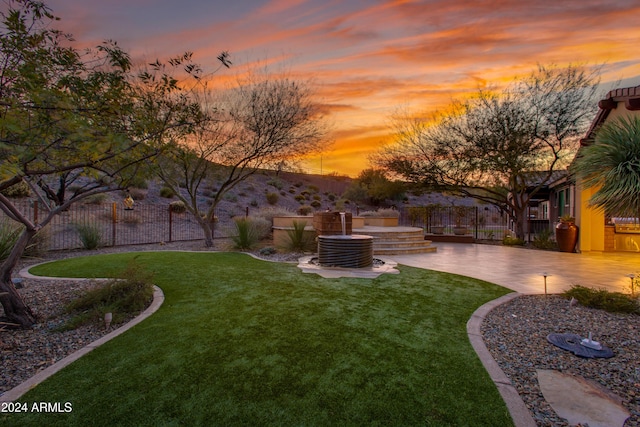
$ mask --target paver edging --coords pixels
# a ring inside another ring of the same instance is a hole
[[[482,322],[486,316],[491,310],[500,305],[508,302],[522,295],[516,292],[513,292],[484,304],[475,311],[467,323],[467,331],[468,337],[474,349],[497,388],[507,407],[514,423],[516,427],[536,427],[536,424],[529,410],[515,388],[496,362],[491,355],[484,342],[481,331],[481,326]]]
[[[36,374],[22,383],[0,395],[0,402],[12,402],[22,397],[25,393],[34,388],[48,378],[81,357],[140,323],[158,310],[164,301],[164,295],[162,289],[154,285],[153,301],[147,309],[127,323],[95,341],[78,350],[41,371]],[[32,276],[41,279],[53,279],[40,276]],[[93,279],[82,279],[85,280],[95,280]]]

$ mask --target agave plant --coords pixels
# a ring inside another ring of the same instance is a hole
[[[640,117],[622,118],[604,125],[596,134],[595,142],[591,145],[582,148],[572,167],[573,172],[582,180],[585,188],[598,188],[589,201],[590,206],[601,209],[611,215],[627,217],[640,217]]]

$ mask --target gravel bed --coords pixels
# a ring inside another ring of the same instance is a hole
[[[557,296],[527,296],[523,295],[492,310],[481,325],[485,343],[494,358],[515,386],[539,426],[568,426],[566,422],[558,417],[542,396],[535,374],[536,369],[554,369],[595,381],[622,398],[623,403],[632,415],[624,426],[640,427],[640,316],[615,314],[578,306],[569,307],[569,302]],[[0,374],[0,394],[12,388],[41,370],[109,332],[102,326],[91,325],[67,332],[53,332],[54,328],[65,320],[61,307],[81,292],[97,284],[89,281],[84,282],[34,279],[26,279],[20,292],[38,316],[38,323],[30,330],[0,330],[0,359],[3,368]],[[591,330],[594,339],[613,349],[615,356],[609,359],[583,359],[548,343],[545,337],[550,333],[575,333],[585,337]],[[48,254],[47,260],[90,254],[129,251],[160,250],[220,250],[225,248],[226,243],[216,242],[216,248],[204,248],[201,241],[142,246],[107,248],[96,251],[70,251]],[[265,256],[256,251],[254,255],[268,260],[280,262],[296,262],[302,254],[276,254]],[[33,260],[21,265],[33,264]]]
[[[571,307],[566,299],[559,296],[523,295],[492,310],[481,325],[484,341],[493,357],[514,385],[539,426],[569,426],[567,422],[558,416],[544,399],[536,378],[536,369],[552,369],[594,381],[621,398],[621,402],[632,415],[624,426],[640,426],[640,340],[640,316],[609,313],[576,305]],[[578,357],[549,343],[545,337],[551,333],[574,333],[586,338],[590,331],[593,335],[593,339],[614,350],[614,357],[608,359],[600,358],[591,359]]]

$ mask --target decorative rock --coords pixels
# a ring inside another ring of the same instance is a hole
[[[626,409],[616,402],[623,400],[616,396],[612,396],[600,387],[596,387],[583,378],[562,373],[557,371],[538,369],[536,371],[541,390],[546,400],[559,416],[563,417],[572,425],[587,425],[591,427],[622,427],[630,414]]]

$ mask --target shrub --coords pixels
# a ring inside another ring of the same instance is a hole
[[[12,250],[24,229],[22,225],[17,223],[13,223],[8,220],[2,220],[0,223],[0,261],[1,261],[7,258]],[[43,255],[47,250],[50,237],[49,228],[46,227],[39,230],[31,239],[24,250],[23,257],[35,257]]]
[[[175,194],[175,192],[170,187],[164,186],[160,188],[160,196],[164,198],[173,198]]]
[[[51,236],[50,232],[48,227],[42,228],[33,236],[25,249],[23,256],[28,257],[39,257],[46,253],[48,249]]]
[[[270,234],[271,224],[263,218],[249,217],[239,217],[234,219],[235,229],[231,236],[235,249],[244,250],[250,250],[261,240]]]
[[[86,224],[75,224],[75,229],[79,236],[81,242],[84,248],[90,250],[96,249],[102,245],[102,238],[100,229],[96,225],[92,224],[84,223]]]
[[[532,244],[535,247],[539,249],[557,249],[557,244],[552,238],[554,233],[549,229],[544,229],[534,237]]]
[[[250,206],[254,207],[258,207],[259,206],[258,202],[254,199],[250,202]]]
[[[317,209],[321,207],[322,203],[321,202],[317,200],[313,200],[310,204],[313,208]]]
[[[287,230],[288,239],[287,244],[287,249],[291,251],[305,251],[313,249],[314,243],[314,239],[311,233],[305,233],[306,221],[293,221],[293,230]]]
[[[187,211],[187,210],[186,206],[183,201],[177,200],[179,201],[174,201],[169,204],[169,208],[171,212],[176,213],[183,213]]]
[[[294,197],[295,200],[302,204],[303,203],[306,201],[306,197],[304,195],[300,194],[299,194]]]
[[[130,189],[129,193],[132,198],[136,201],[144,200],[146,196],[146,192],[142,189],[138,188],[132,188],[134,189]]]
[[[146,271],[134,260],[129,263],[119,279],[112,280],[104,285],[89,291],[77,299],[72,301],[65,308],[65,312],[75,315],[59,330],[69,330],[74,329],[81,325],[94,322],[99,323],[103,322],[105,313],[111,312],[113,316],[112,323],[117,324],[138,313],[145,309],[153,298],[153,274]]]
[[[280,190],[283,188],[283,183],[281,180],[277,179],[272,179],[268,181],[267,184],[272,186]]]
[[[523,240],[507,234],[507,235],[504,236],[503,240],[503,244],[509,246],[523,246],[526,242]]]
[[[307,205],[302,205],[304,206],[300,206],[297,211],[299,215],[301,215],[305,216],[310,214],[315,211],[314,210],[311,206]]]
[[[22,226],[16,223],[12,223],[8,220],[4,219],[5,220],[0,221],[0,261],[6,259],[15,245],[19,237],[23,230]]]
[[[31,195],[31,191],[29,186],[25,181],[20,181],[20,182],[9,187],[5,189],[1,192],[4,196],[8,197],[13,198],[27,197]]]
[[[597,309],[602,309],[609,312],[640,314],[640,306],[637,298],[630,295],[619,292],[610,292],[604,289],[593,289],[578,285],[574,285],[562,294],[566,299],[575,298],[581,305]]]
[[[319,188],[315,185],[310,185],[306,188],[312,193],[317,193],[319,192]]]
[[[267,202],[271,205],[275,205],[277,204],[279,199],[279,195],[276,193],[272,193],[270,192],[266,194],[266,198]]]

